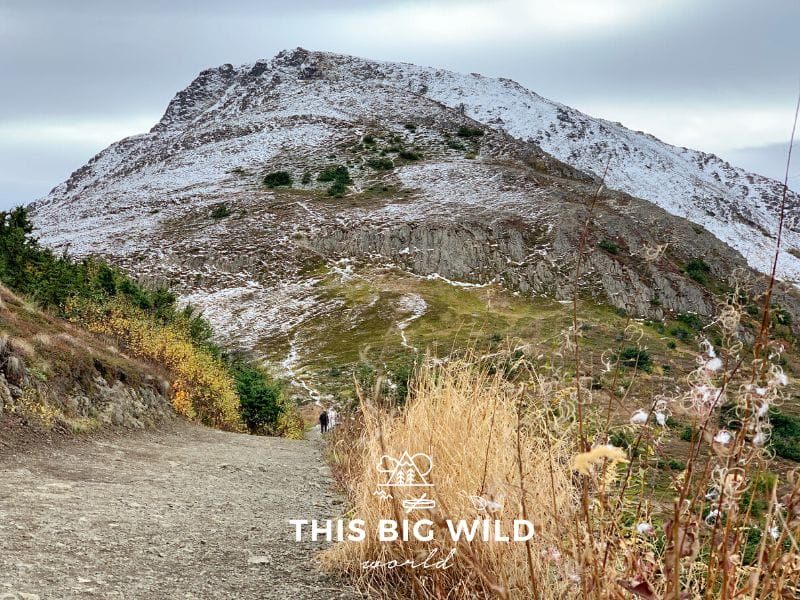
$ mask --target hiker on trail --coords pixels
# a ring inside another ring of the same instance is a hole
[[[337,413],[332,406],[328,411],[328,428],[331,429],[335,427],[337,423]]]
[[[322,434],[326,433],[328,429],[329,416],[327,410],[323,410],[319,416],[320,428]]]

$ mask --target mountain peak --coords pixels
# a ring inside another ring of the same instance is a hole
[[[308,61],[309,57],[313,54],[319,54],[316,52],[311,52],[301,47],[295,47],[297,48],[283,50],[277,53],[272,62],[278,65],[292,66],[299,67]]]
[[[46,203],[71,205],[78,197],[123,185],[126,191],[139,196],[145,187],[167,186],[161,192],[171,192],[182,187],[215,184],[232,168],[250,169],[266,164],[280,152],[300,150],[309,135],[332,144],[341,143],[346,130],[368,130],[370,122],[391,116],[397,126],[420,119],[467,119],[526,143],[532,143],[559,160],[598,178],[610,160],[606,185],[654,203],[673,214],[696,222],[742,253],[752,267],[767,273],[774,250],[775,212],[782,184],[734,167],[714,155],[665,144],[651,135],[635,132],[543,98],[508,79],[495,79],[403,63],[376,61],[297,47],[279,52],[275,57],[240,66],[227,64],[202,71],[189,86],[174,96],[161,120],[146,137],[115,144],[47,196]],[[785,247],[800,250],[800,196],[791,193]],[[782,277],[800,282],[800,260],[792,253],[784,253],[778,269]],[[130,180],[148,168],[161,173],[152,182],[133,185]],[[196,153],[199,149],[214,150],[206,157]]]
[[[296,48],[248,65],[224,65],[204,71],[171,101],[161,121],[148,133],[120,140],[99,154],[33,207],[41,242],[80,255],[99,254],[155,280],[168,281],[189,301],[211,308],[220,331],[256,343],[282,324],[287,310],[294,325],[320,311],[309,272],[322,260],[335,270],[354,261],[394,265],[417,275],[480,286],[498,282],[520,293],[564,297],[579,231],[585,218],[585,199],[593,197],[606,162],[610,162],[605,191],[593,217],[598,246],[616,251],[593,253],[584,279],[587,293],[630,313],[654,318],[689,311],[710,315],[717,301],[704,286],[686,277],[684,265],[700,260],[719,281],[745,265],[768,271],[774,251],[775,208],[781,192],[779,183],[736,169],[712,155],[676,147],[543,98],[513,82],[400,63],[380,62]],[[779,270],[784,279],[800,280],[800,197],[790,195],[783,248]],[[251,306],[246,317],[235,311],[238,304]]]

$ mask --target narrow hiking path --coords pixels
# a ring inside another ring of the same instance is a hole
[[[181,422],[168,429],[94,438],[76,438],[49,447],[29,448],[14,455],[0,454],[0,599],[68,599],[77,598],[160,599],[164,600],[222,598],[251,599],[310,599],[357,598],[342,582],[320,571],[314,557],[321,544],[295,542],[288,518],[333,518],[342,511],[341,501],[330,490],[329,472],[321,460],[318,443],[224,433]]]

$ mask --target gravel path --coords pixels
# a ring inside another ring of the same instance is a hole
[[[342,502],[329,489],[329,473],[319,456],[319,443],[229,434],[183,423],[165,431],[140,432],[112,437],[78,439],[0,457],[0,600],[96,598],[138,599],[279,598],[313,599],[357,598],[343,583],[321,572],[313,559],[321,545],[295,542],[287,519],[294,517],[323,519],[338,516]]]

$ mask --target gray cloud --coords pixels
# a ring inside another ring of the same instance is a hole
[[[782,182],[786,179],[786,165],[788,149],[788,143],[769,144],[762,146],[733,149],[724,153],[723,158],[734,164],[750,171],[759,173]],[[789,173],[788,183],[790,188],[800,191],[800,161],[793,161]],[[800,151],[800,144],[797,145],[792,153],[796,156]]]
[[[733,153],[733,148],[763,146],[784,140],[800,74],[800,4],[794,0],[708,0],[702,3],[691,0],[566,0],[556,3],[539,0],[504,0],[463,2],[346,0],[334,3],[327,1],[240,0],[221,4],[215,0],[143,1],[109,1],[6,0],[0,7],[0,73],[4,87],[0,99],[0,207],[42,195],[109,142],[159,118],[170,99],[202,69],[227,62],[241,63],[272,56],[280,49],[299,46],[509,77],[549,98],[659,135],[672,143],[694,146],[756,165],[768,175],[774,158],[770,152]],[[80,123],[72,137],[52,132]],[[17,135],[1,135],[11,128]]]

